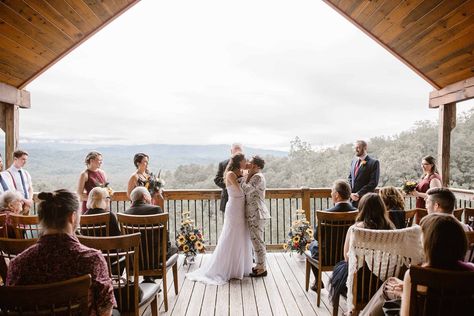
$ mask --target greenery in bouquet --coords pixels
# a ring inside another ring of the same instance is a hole
[[[415,190],[415,189],[418,184],[416,181],[412,180],[407,180],[403,183],[401,188],[404,193],[408,194]]]
[[[289,230],[288,234],[288,238],[287,243],[283,244],[283,248],[287,251],[295,251],[300,254],[304,254],[305,251],[309,249],[309,245],[313,239],[313,231],[310,226],[310,223],[306,219],[304,210],[297,210],[296,215],[296,220],[294,220]]]
[[[160,193],[165,184],[165,182],[161,177],[161,169],[156,176],[154,173],[150,173],[148,176],[147,180],[145,181],[139,179],[138,181],[138,185],[143,186],[149,191],[152,196],[157,193]]]
[[[190,213],[187,211],[183,213],[183,220],[179,229],[179,234],[176,240],[176,244],[178,248],[185,256],[185,260],[184,264],[193,261],[195,256],[199,253],[205,253],[205,248],[204,241],[202,232],[198,229],[194,227],[193,222],[190,218]]]

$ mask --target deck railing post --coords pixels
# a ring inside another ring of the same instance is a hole
[[[305,215],[307,220],[309,221],[311,217],[310,218],[311,212],[310,193],[310,189],[307,187],[303,187],[301,188],[302,192],[302,209],[305,210]]]

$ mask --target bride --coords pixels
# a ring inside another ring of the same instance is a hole
[[[186,275],[187,278],[192,281],[199,281],[208,284],[219,285],[227,283],[231,279],[241,279],[252,272],[252,248],[249,231],[245,217],[245,196],[238,181],[238,177],[241,176],[241,169],[245,169],[246,161],[245,156],[241,153],[237,153],[231,157],[225,173],[225,182],[229,197],[225,210],[224,221],[223,227],[215,249],[209,260],[204,263],[199,269]]]

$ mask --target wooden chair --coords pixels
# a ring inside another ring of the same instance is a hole
[[[110,236],[109,232],[110,232],[109,228],[110,218],[110,213],[104,213],[102,214],[81,215],[80,221],[80,225],[79,230],[81,235],[85,236],[102,237],[106,237]]]
[[[11,220],[15,230],[16,238],[19,239],[29,239],[38,238],[40,233],[39,220],[37,216],[30,216],[18,215],[10,215]]]
[[[460,209],[456,209],[453,211],[453,215],[460,221],[462,221],[462,215],[464,211],[464,208],[458,208]]]
[[[416,208],[416,224],[418,224],[419,225],[422,218],[428,214],[426,209],[418,208]]]
[[[418,209],[414,208],[416,209],[407,210],[405,213],[405,221],[406,227],[411,227],[413,225],[416,213],[417,214]]]
[[[114,285],[114,291],[119,311],[121,315],[142,315],[147,308],[151,306],[152,315],[158,315],[157,296],[158,296],[159,286],[153,283],[139,283],[139,263],[140,233],[135,233],[137,234],[109,237],[100,237],[78,236],[79,241],[86,246],[102,251],[108,265],[109,273]],[[122,264],[115,264],[118,262],[125,262]],[[140,298],[140,292],[144,294]]]
[[[123,234],[141,233],[140,256],[139,265],[140,263],[140,275],[153,277],[162,278],[165,311],[168,311],[167,282],[167,271],[172,267],[175,294],[178,295],[178,274],[177,263],[178,255],[176,254],[167,259],[168,235],[167,228],[169,217],[167,213],[152,215],[139,215],[117,214],[121,229]]]
[[[5,214],[0,214],[0,238],[7,238],[8,236],[8,229],[6,223],[7,215]]]
[[[474,227],[474,208],[464,208],[464,214],[463,223],[464,223],[472,227]]]
[[[403,229],[391,230],[375,230],[359,228],[354,228],[351,233],[348,268],[348,276],[347,285],[348,289],[347,298],[347,310],[352,311],[356,315],[363,309],[385,280],[391,277],[397,277],[403,280],[403,276],[410,264],[418,264],[422,262],[423,258],[423,249],[421,241],[421,226],[414,226]],[[332,307],[335,311],[334,315],[337,315],[337,305]]]
[[[322,277],[322,272],[327,271],[332,271],[337,262],[344,260],[344,244],[348,228],[353,225],[358,214],[358,211],[346,212],[336,212],[316,211],[317,226],[318,246],[319,254],[318,259],[313,258],[308,250],[305,252],[306,258],[305,290],[308,291],[311,271],[311,265],[315,266],[318,270],[317,297],[317,306],[320,307],[320,301]]]
[[[428,316],[445,315],[472,315],[472,309],[474,305],[474,272],[456,271],[443,270],[430,268],[423,268],[419,266],[411,266],[410,271],[411,283],[409,315],[412,316],[430,315]]]
[[[88,293],[91,281],[90,275],[85,275],[77,278],[64,281],[47,284],[0,287],[0,309],[2,315],[82,315],[84,316],[89,315],[88,304]]]
[[[468,248],[466,256],[465,261],[469,262],[474,263],[474,231],[468,231],[470,232],[466,232],[466,235],[468,243]]]
[[[7,271],[9,262],[19,254],[32,245],[36,243],[37,239],[18,239],[0,238],[0,276],[5,282],[6,280]]]

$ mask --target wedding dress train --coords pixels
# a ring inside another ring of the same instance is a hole
[[[232,185],[227,188],[229,199],[226,205],[225,211],[223,228],[218,240],[217,245],[213,253],[208,260],[197,270],[185,275],[189,280],[202,282],[208,284],[219,285],[227,283],[231,279],[241,279],[245,276],[248,276],[252,271],[253,260],[252,253],[252,246],[248,227],[245,216],[245,196],[240,187]]]

